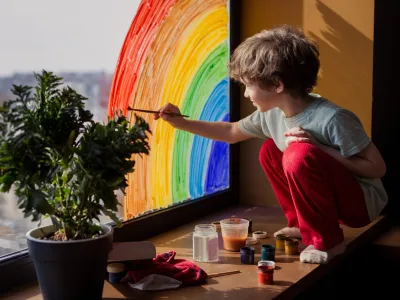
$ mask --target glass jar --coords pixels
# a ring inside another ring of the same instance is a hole
[[[216,228],[213,224],[200,224],[195,226],[195,229],[193,235],[193,260],[201,262],[217,262],[219,258],[218,257],[219,246],[218,245],[218,234]]]

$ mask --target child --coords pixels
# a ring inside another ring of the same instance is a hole
[[[322,97],[311,92],[316,83],[320,65],[317,45],[312,42],[299,30],[286,25],[269,30],[265,30],[247,39],[235,50],[229,65],[230,76],[244,84],[246,88],[244,94],[258,110],[237,122],[208,122],[185,119],[181,117],[172,117],[164,112],[181,113],[176,106],[169,104],[161,108],[155,118],[161,118],[176,128],[211,139],[233,143],[256,137],[266,140],[259,153],[259,160],[271,184],[288,222],[288,226],[275,233],[285,233],[291,237],[300,238],[307,247],[299,254],[302,262],[323,264],[345,251],[344,239],[340,223],[352,227],[364,227],[378,216],[387,203],[387,195],[380,179],[385,173],[385,164],[379,152],[366,133],[356,115]]]

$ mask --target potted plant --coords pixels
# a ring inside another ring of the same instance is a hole
[[[44,217],[51,218],[52,225],[35,228],[27,233],[28,249],[34,261],[37,276],[44,299],[101,299],[108,254],[111,249],[113,232],[112,227],[100,224],[99,217],[106,214],[120,226],[120,221],[116,215],[119,203],[115,191],[120,189],[123,193],[127,185],[126,175],[134,170],[134,154],[149,154],[147,135],[151,133],[147,123],[136,115],[135,123],[131,126],[119,110],[105,123],[92,121],[93,116],[84,106],[87,99],[68,86],[63,86],[62,78],[56,76],[51,72],[43,71],[39,74],[34,73],[37,83],[32,96],[30,86],[13,86],[12,91],[16,98],[4,103],[0,110],[0,190],[7,193],[13,188],[18,200],[18,205],[26,217],[32,217],[32,221],[39,221]]]

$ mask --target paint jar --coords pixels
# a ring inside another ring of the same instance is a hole
[[[109,282],[113,284],[118,283],[124,278],[125,274],[125,265],[122,263],[111,263],[107,265],[107,269]]]
[[[285,254],[290,255],[297,255],[298,253],[298,241],[297,239],[289,238],[287,239],[286,239],[284,243],[285,243]]]
[[[251,218],[247,217],[245,219],[249,221],[248,233],[252,233],[253,232],[252,229],[252,225],[253,223]]]
[[[276,250],[284,251],[285,250],[285,246],[284,241],[289,237],[285,234],[278,234],[275,238],[276,246]]]
[[[261,260],[264,261],[275,261],[275,246],[270,244],[265,244],[261,246]]]
[[[259,261],[258,264],[258,271],[257,269],[258,275],[258,283],[266,285],[273,284],[273,277],[275,265],[276,264],[272,261]]]
[[[193,260],[200,262],[218,262],[218,254],[219,250],[218,241],[218,234],[214,225],[210,224],[200,224],[195,226],[195,229],[193,235]]]
[[[244,247],[240,249],[240,259],[242,264],[254,264],[254,255],[255,251],[253,247]]]
[[[223,237],[224,248],[228,251],[238,252],[241,248],[245,247],[248,234],[249,221],[245,219],[237,218],[229,218],[220,221],[222,237]]]

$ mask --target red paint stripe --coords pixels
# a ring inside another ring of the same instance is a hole
[[[162,21],[166,18],[171,8],[179,0],[142,0],[128,32],[121,50],[116,68],[114,74],[110,93],[108,109],[108,114],[112,116],[112,110],[119,109],[126,115],[130,100],[136,86],[138,78],[146,58],[148,50],[155,38]]]

